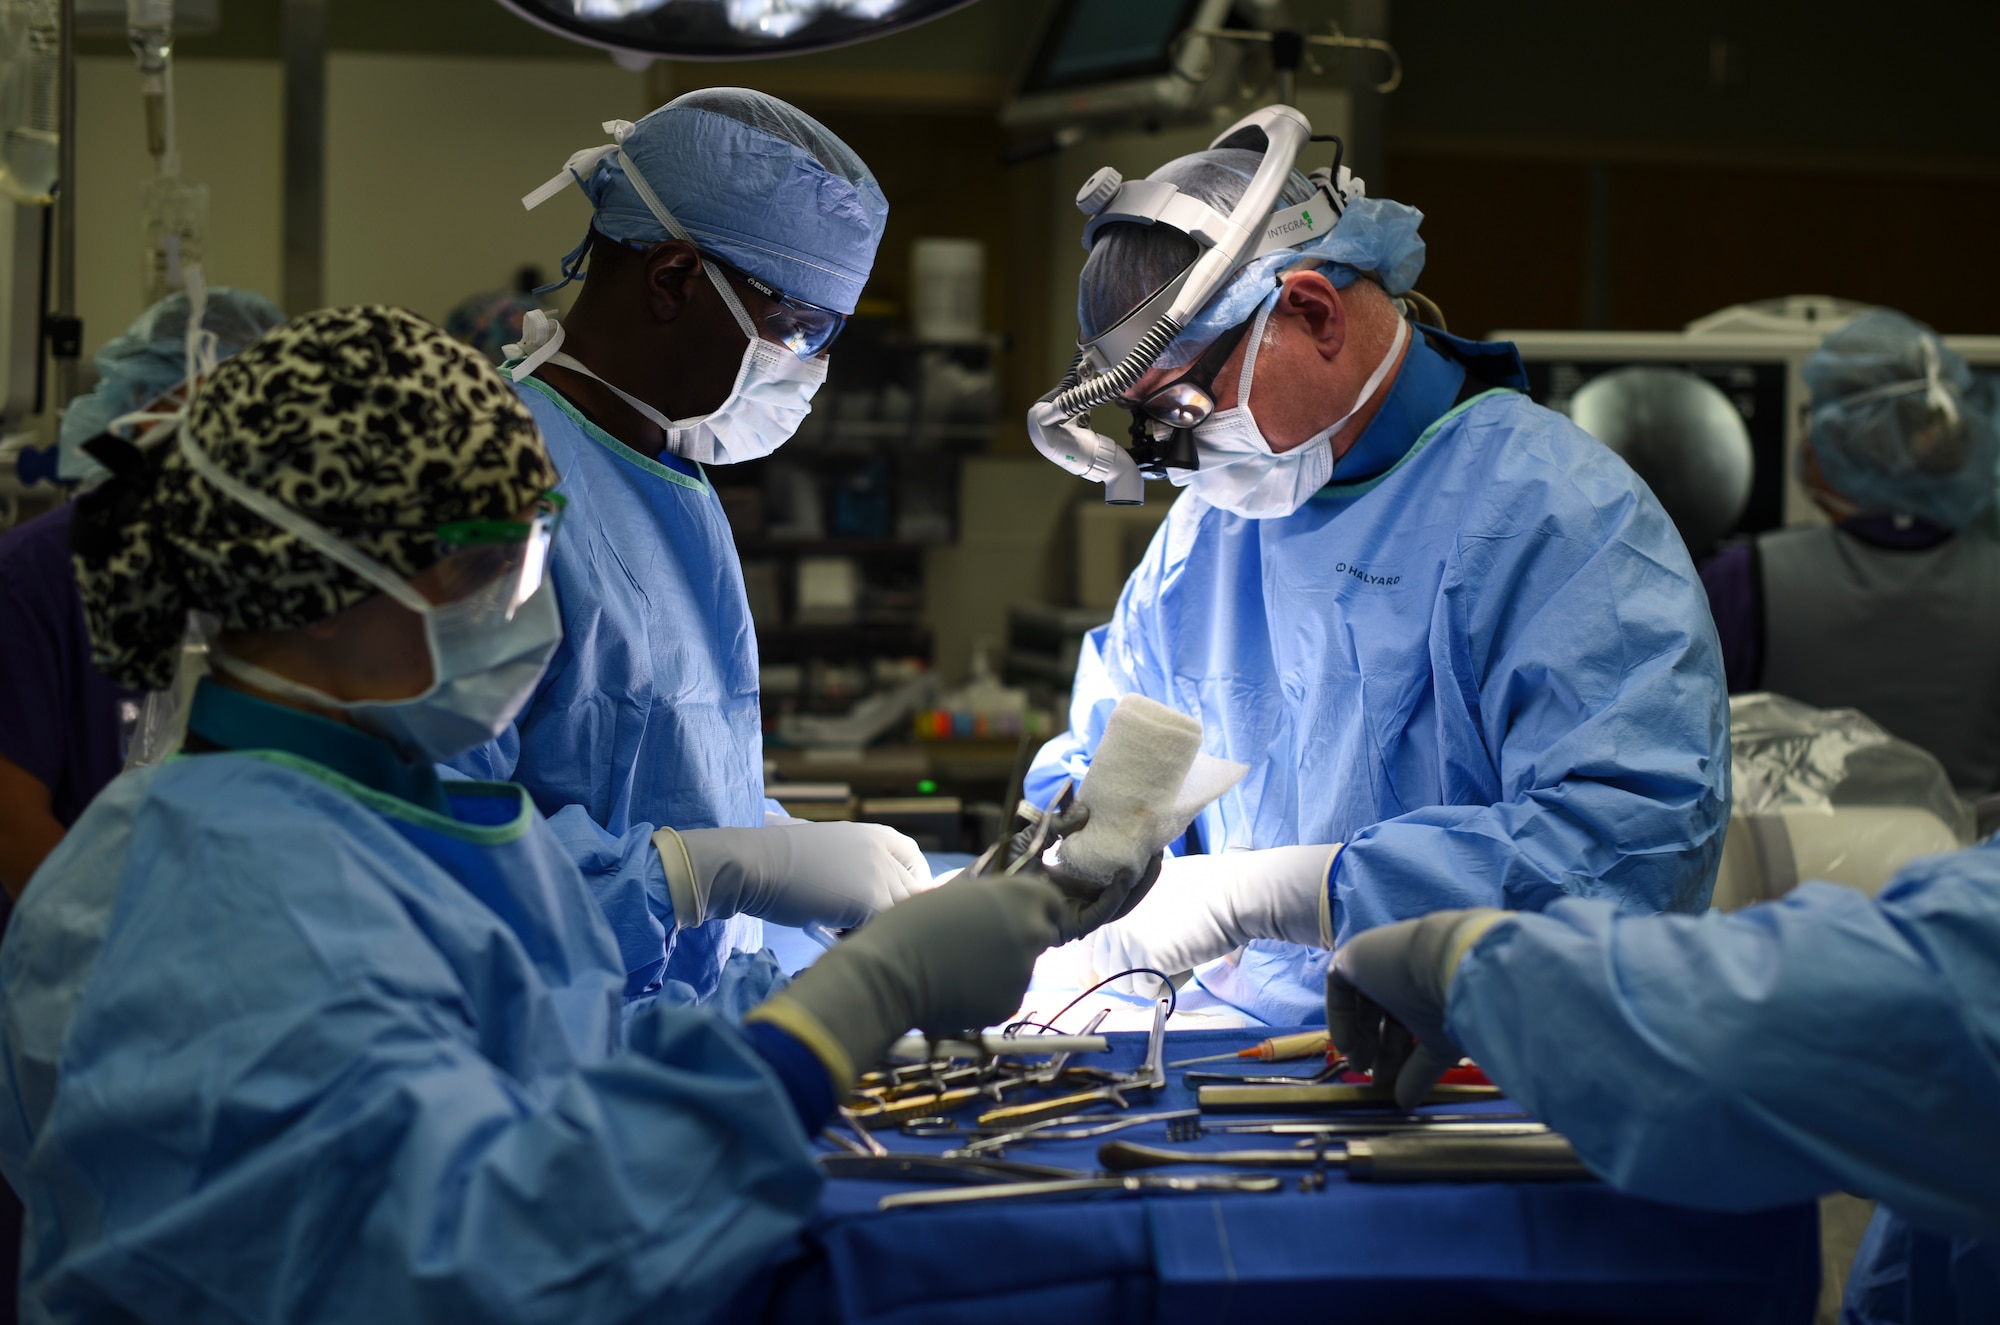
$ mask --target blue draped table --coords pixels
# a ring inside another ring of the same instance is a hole
[[[938,1209],[877,1212],[878,1198],[913,1184],[849,1180],[828,1182],[815,1224],[795,1254],[720,1318],[883,1325],[1076,1325],[1115,1322],[1441,1321],[1809,1322],[1819,1286],[1817,1210],[1809,1205],[1753,1214],[1721,1214],[1655,1204],[1591,1184],[1351,1184],[1335,1170],[1323,1191],[1299,1192],[1296,1172],[1277,1170],[1289,1184],[1281,1194],[994,1202]],[[1094,1171],[1098,1140],[1020,1146],[1009,1158]],[[1268,1032],[1170,1033],[1167,1060],[1238,1049]],[[1194,1106],[1177,1069],[1166,1089],[1134,1099],[1135,1112]],[[1186,1146],[1211,1149],[1290,1147],[1290,1137],[1209,1135]],[[1114,1053],[1089,1060],[1129,1071],[1140,1060],[1144,1035],[1113,1035]],[[878,1133],[895,1152],[941,1151],[952,1142]],[[1113,1135],[1138,1142],[1165,1145],[1164,1125],[1155,1122]],[[1311,1072],[1313,1064],[1248,1065],[1242,1070]]]

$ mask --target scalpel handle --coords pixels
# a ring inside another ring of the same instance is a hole
[[[1208,1151],[1166,1149],[1124,1141],[1109,1141],[1100,1146],[1097,1157],[1100,1168],[1118,1173],[1182,1164],[1254,1167],[1310,1168],[1320,1164],[1337,1167],[1346,1162],[1338,1142],[1322,1155],[1311,1149]]]
[[[1535,1182],[1596,1181],[1595,1175],[1582,1163],[1565,1137],[1552,1133],[1542,1135],[1505,1137],[1451,1136],[1388,1136],[1346,1141],[1347,1169],[1350,1180],[1383,1183],[1443,1182]]]

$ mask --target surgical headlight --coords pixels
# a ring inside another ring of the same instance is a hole
[[[1142,407],[1146,415],[1173,428],[1190,429],[1203,422],[1214,412],[1215,402],[1210,393],[1194,383],[1183,380],[1149,396]]]
[[[1239,202],[1227,215],[1165,181],[1126,180],[1108,166],[1094,174],[1077,196],[1077,206],[1091,218],[1083,231],[1086,249],[1104,226],[1112,223],[1165,224],[1189,236],[1203,251],[1194,262],[1113,327],[1084,342],[1054,404],[1067,417],[1074,418],[1129,391],[1203,307],[1222,291],[1241,267],[1266,253],[1307,243],[1324,235],[1339,220],[1343,206],[1331,172],[1314,172],[1319,189],[1305,204],[1272,210],[1302,148],[1312,137],[1310,124],[1295,108],[1279,105],[1252,112],[1215,139],[1210,148],[1220,147],[1243,135],[1260,134],[1265,141],[1264,158]]]
[[[1168,470],[1199,468],[1191,431],[1214,413],[1217,407],[1214,380],[1250,329],[1247,321],[1229,329],[1209,345],[1182,376],[1148,391],[1136,405],[1128,404],[1134,419],[1129,450],[1138,469],[1149,477],[1166,479]]]

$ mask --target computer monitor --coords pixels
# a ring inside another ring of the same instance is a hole
[[[1192,37],[1182,54],[1189,68],[1205,67],[1214,58],[1214,73],[1199,83],[1174,72],[1175,40],[1190,27],[1221,27],[1229,20],[1232,0],[1059,0],[1013,95],[1001,114],[1003,123],[1013,128],[1094,121],[1181,122],[1201,117],[1233,88],[1237,42],[1210,43]]]

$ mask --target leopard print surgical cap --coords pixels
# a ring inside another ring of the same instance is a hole
[[[225,362],[201,385],[182,424],[191,442],[236,480],[267,493],[407,578],[437,559],[436,529],[455,520],[512,518],[557,481],[534,422],[505,380],[481,355],[412,313],[382,305],[320,310],[291,321]],[[189,610],[208,612],[227,630],[258,631],[300,627],[351,607],[379,590],[200,477],[171,437],[141,448],[103,438],[113,478],[80,499],[71,544],[97,668],[108,677],[136,689],[159,689],[170,683]]]

